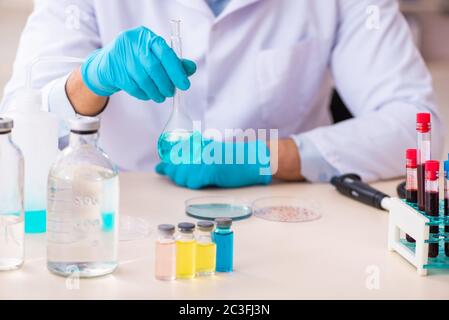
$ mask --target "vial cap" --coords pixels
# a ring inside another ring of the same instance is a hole
[[[217,223],[217,227],[222,228],[227,228],[231,227],[232,223],[232,219],[231,218],[227,218],[223,217],[224,218],[216,218],[215,221],[216,225]]]
[[[202,231],[212,231],[214,228],[214,223],[210,221],[199,221],[197,224],[198,229]]]
[[[425,162],[425,175],[427,180],[431,180],[433,181],[438,179],[439,169],[439,161],[434,160],[430,160]]]
[[[6,118],[0,117],[0,133],[7,133],[11,131],[14,125],[13,122],[13,120],[9,118]]]
[[[406,164],[407,168],[416,168],[417,166],[417,149],[407,149],[406,152]]]
[[[178,229],[182,232],[193,232],[195,228],[195,224],[187,222],[183,222],[178,224]]]
[[[99,130],[100,126],[100,122],[99,118],[95,117],[81,117],[74,119],[70,120],[70,128],[72,132],[83,133],[95,132]]]
[[[170,224],[162,224],[158,226],[158,230],[163,233],[166,234],[174,234],[175,230],[175,226]]]
[[[425,133],[430,131],[431,127],[431,117],[430,113],[418,113],[417,116],[417,122],[416,129],[418,132]]]

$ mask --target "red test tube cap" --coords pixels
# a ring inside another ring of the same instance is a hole
[[[430,113],[418,113],[416,119],[417,119],[417,123],[416,127],[417,131],[424,133],[430,131],[431,125],[431,117]]]
[[[409,168],[416,168],[417,166],[417,149],[407,149],[406,152],[406,166]]]
[[[436,180],[438,179],[439,167],[439,161],[434,160],[430,160],[425,162],[425,175],[427,180]]]

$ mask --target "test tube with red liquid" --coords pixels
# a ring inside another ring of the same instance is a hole
[[[417,203],[418,186],[417,177],[417,149],[406,149],[406,187],[405,185],[406,192],[406,198],[407,202],[415,204]],[[413,238],[407,234],[406,238],[408,242],[416,242]]]
[[[438,179],[439,175],[439,161],[434,160],[430,160],[425,162],[425,211],[427,215],[437,217],[439,216],[439,183]],[[439,243],[429,243],[429,257],[434,258],[438,256],[439,247]],[[432,234],[439,233],[439,226],[430,226],[430,233]]]
[[[416,127],[417,133],[417,163],[418,199],[418,206],[419,210],[425,210],[425,168],[424,168],[426,161],[431,160],[431,117],[430,113],[417,113],[417,123]]]
[[[445,161],[444,164],[444,214],[446,217],[449,216],[449,161]],[[445,243],[445,254],[448,258],[449,256],[449,239],[447,239]],[[449,237],[449,227],[447,224],[445,227],[445,232]]]

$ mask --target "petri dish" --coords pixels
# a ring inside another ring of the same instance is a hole
[[[141,218],[131,216],[127,215],[123,215],[120,217],[119,230],[119,241],[131,241],[144,239],[150,235],[150,228],[148,222]]]
[[[295,197],[283,196],[278,196],[276,197],[266,197],[255,200],[252,204],[253,214],[255,217],[271,221],[294,223],[313,221],[321,218],[321,216],[319,205],[315,202],[307,199],[303,199]]]
[[[233,197],[219,196],[207,196],[203,197],[198,197],[189,199],[185,201],[185,210],[187,215],[196,219],[209,220],[213,220],[220,217],[225,217],[230,218],[233,220],[240,220],[248,218],[252,215],[252,209],[248,202]]]

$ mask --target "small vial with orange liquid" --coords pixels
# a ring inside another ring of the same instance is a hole
[[[159,236],[156,242],[155,261],[155,275],[156,279],[163,280],[174,280],[176,277],[176,246],[174,234],[175,232],[175,226],[168,224],[163,224],[158,226]]]

